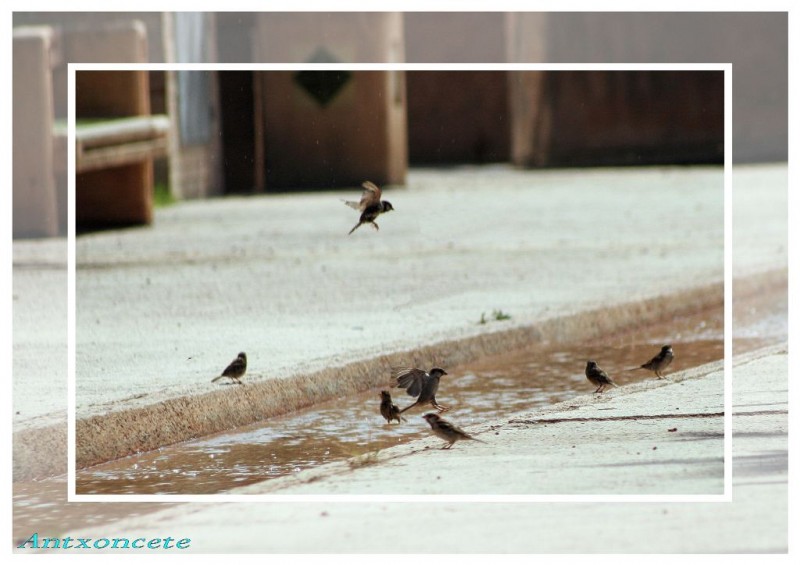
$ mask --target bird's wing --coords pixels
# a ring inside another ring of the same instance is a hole
[[[640,368],[651,370],[659,360],[658,356],[654,357],[644,364],[641,365]]]
[[[392,369],[392,376],[396,381],[396,386],[400,388],[405,388],[410,396],[417,397],[421,393],[423,385],[429,377],[428,373],[423,370],[415,368],[404,367]]]
[[[241,358],[237,358],[229,364],[223,372],[221,376],[228,376],[232,374],[236,374],[241,371],[245,368],[245,363]]]
[[[440,428],[450,437],[456,437],[468,439],[473,439],[472,437],[461,429],[447,421],[439,419],[439,424]]]
[[[598,367],[595,367],[595,369],[589,372],[600,382],[610,382],[610,378],[608,376],[606,372]],[[587,375],[588,377],[588,372]]]
[[[359,205],[359,209],[362,211],[371,206],[376,205],[380,202],[381,194],[381,189],[373,183],[369,181],[365,181],[362,185],[364,189]]]

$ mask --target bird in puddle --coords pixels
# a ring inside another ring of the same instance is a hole
[[[237,384],[243,384],[240,379],[244,376],[247,366],[247,360],[245,352],[240,352],[236,358],[228,365],[220,375],[211,380],[212,383],[224,377],[230,378],[231,380]]]
[[[629,370],[647,369],[654,372],[656,376],[660,379],[664,378],[661,373],[668,367],[674,358],[674,354],[671,345],[663,345],[659,353],[647,362],[638,367]]]
[[[606,387],[611,386],[618,387],[607,374],[606,372],[599,368],[596,362],[588,359],[585,371],[586,377],[593,385],[598,386],[594,393],[602,393]]]
[[[428,372],[421,369],[413,368],[397,368],[393,369],[392,374],[396,387],[406,389],[407,394],[413,397],[417,397],[416,402],[399,411],[401,413],[415,406],[429,403],[441,413],[450,409],[438,404],[434,396],[438,390],[440,379],[442,376],[447,374],[444,370],[438,367],[434,367]]]
[[[361,215],[359,221],[350,231],[348,235],[352,234],[355,230],[363,224],[370,223],[378,231],[379,227],[375,220],[381,214],[395,209],[389,201],[381,201],[381,189],[373,183],[369,181],[365,181],[362,185],[364,189],[361,198],[359,202],[351,201],[345,201],[345,204],[357,210],[361,211]]]
[[[400,411],[397,405],[392,402],[391,394],[386,390],[380,392],[381,397],[380,410],[381,415],[386,419],[388,424],[391,424],[392,420],[396,420],[399,424],[403,419],[400,415]]]
[[[438,414],[432,413],[428,413],[423,416],[430,426],[433,433],[440,438],[447,442],[441,449],[450,449],[455,442],[461,440],[470,440],[477,441],[481,443],[487,443],[473,437],[451,423],[441,418]]]

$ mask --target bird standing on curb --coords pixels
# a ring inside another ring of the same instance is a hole
[[[416,402],[400,411],[401,413],[417,405],[422,404],[429,403],[440,412],[449,410],[449,408],[439,405],[435,398],[441,376],[448,374],[440,367],[433,367],[429,373],[421,369],[413,368],[399,368],[393,369],[392,375],[396,382],[396,387],[406,389],[409,396],[418,397]]]
[[[391,394],[387,391],[381,391],[381,396],[380,413],[386,420],[389,425],[393,419],[400,423],[403,419],[400,415],[400,411],[397,405],[392,402]]]
[[[450,449],[455,442],[461,440],[470,440],[477,441],[481,443],[487,443],[471,436],[449,422],[441,418],[438,414],[432,413],[427,413],[423,417],[431,427],[433,433],[438,437],[448,442],[442,449]]]
[[[595,391],[595,393],[602,393],[607,386],[611,386],[618,387],[607,374],[606,372],[599,368],[599,367],[595,361],[589,359],[586,366],[585,373],[588,380],[594,385],[598,387]]]
[[[244,376],[247,366],[247,360],[245,352],[240,352],[237,357],[226,367],[222,373],[211,381],[212,383],[224,377],[228,377],[237,384],[243,384],[239,379]]]
[[[646,369],[654,372],[659,379],[663,379],[661,372],[669,366],[674,357],[671,345],[664,345],[659,353],[646,363],[638,367],[630,370]]]
[[[372,224],[375,229],[379,231],[379,227],[375,220],[380,214],[390,211],[394,209],[390,202],[380,200],[381,196],[381,189],[373,183],[369,181],[365,181],[362,185],[364,189],[362,196],[359,202],[351,201],[345,201],[345,204],[353,208],[362,212],[359,221],[350,231],[348,235],[352,234],[355,230],[363,224],[368,223]]]

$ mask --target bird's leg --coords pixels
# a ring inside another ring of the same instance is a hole
[[[377,232],[378,230],[379,232],[379,228],[378,224],[373,221],[369,222],[373,225]]]
[[[450,409],[449,407],[443,406],[439,404],[438,403],[435,398],[436,397],[432,397],[431,400],[431,405],[441,413],[442,412],[449,411]]]

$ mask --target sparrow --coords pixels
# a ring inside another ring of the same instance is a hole
[[[435,367],[428,373],[421,369],[411,368],[399,368],[393,369],[392,375],[396,382],[396,387],[406,389],[408,394],[413,397],[418,397],[416,402],[400,411],[401,413],[419,404],[429,403],[441,413],[450,409],[440,405],[436,402],[435,395],[438,389],[440,377],[447,374],[442,368]]]
[[[246,355],[244,352],[240,352],[237,357],[228,365],[220,375],[211,380],[212,383],[224,377],[228,377],[237,384],[244,384],[239,380],[246,373],[247,361]]]
[[[380,410],[381,415],[388,421],[386,422],[390,424],[392,420],[396,420],[399,424],[403,419],[400,415],[400,411],[397,405],[393,403],[390,393],[384,390],[380,392],[381,397]]]
[[[465,439],[477,441],[483,443],[487,443],[473,437],[444,419],[440,418],[438,414],[432,413],[428,413],[423,416],[430,426],[434,434],[447,442],[441,449],[449,449],[456,441]]]
[[[588,360],[585,372],[587,379],[594,385],[598,387],[595,391],[595,393],[602,393],[605,388],[610,385],[616,387],[618,387],[607,374],[606,372],[599,368],[596,362],[592,360]]]
[[[660,380],[664,378],[661,374],[662,371],[667,368],[672,361],[674,357],[671,345],[664,345],[659,353],[646,363],[638,367],[630,370],[646,369],[653,371]]]
[[[389,201],[381,201],[381,189],[373,183],[369,181],[365,181],[362,185],[364,189],[362,196],[359,202],[349,201],[345,201],[345,204],[353,208],[362,212],[359,221],[350,231],[348,235],[352,234],[361,224],[370,223],[379,231],[379,226],[374,220],[381,214],[395,209]]]

